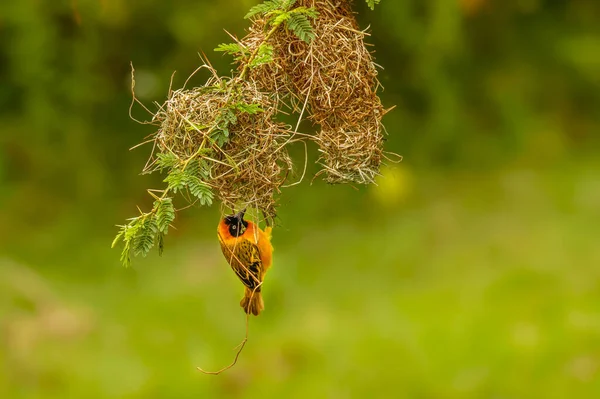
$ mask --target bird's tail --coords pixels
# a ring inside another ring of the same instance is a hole
[[[240,304],[244,311],[248,314],[259,315],[264,308],[264,304],[260,290],[253,290],[245,287],[245,291],[244,296],[240,303]]]

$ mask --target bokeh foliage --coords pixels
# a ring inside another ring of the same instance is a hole
[[[600,209],[600,3],[590,1],[386,0],[370,11],[365,2],[355,2],[361,26],[371,25],[376,61],[382,66],[383,104],[399,106],[383,119],[389,132],[387,148],[405,156],[402,164],[385,169],[378,187],[358,190],[309,182],[285,190],[274,234],[275,264],[265,283],[265,313],[251,323],[250,341],[237,367],[218,378],[200,375],[194,367],[218,368],[229,360],[244,331],[239,305],[240,286],[220,255],[214,232],[220,208],[186,210],[168,236],[170,251],[161,258],[152,254],[133,269],[121,269],[118,253],[109,249],[117,225],[139,205],[153,206],[144,189],[159,183],[161,178],[139,174],[151,149],[126,150],[152,132],[129,119],[130,86],[129,61],[136,65],[137,95],[147,104],[164,101],[173,70],[176,89],[198,65],[200,51],[225,75],[230,69],[229,60],[210,50],[229,39],[223,28],[241,37],[246,23],[243,17],[255,1],[135,2],[82,0],[75,2],[0,2],[0,397],[21,398],[317,397],[516,398],[598,397],[600,393],[600,307],[598,230]],[[309,177],[315,172],[316,148],[309,148]],[[302,162],[303,146],[291,154]],[[134,115],[143,120],[145,111],[136,107]]]

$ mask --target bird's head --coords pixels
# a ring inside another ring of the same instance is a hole
[[[237,237],[243,234],[248,226],[248,222],[244,220],[244,216],[246,209],[244,209],[239,212],[235,214],[226,216],[223,220],[224,223],[228,228],[229,233],[234,237]]]

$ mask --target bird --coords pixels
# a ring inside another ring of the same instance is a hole
[[[262,285],[265,274],[271,266],[272,262],[271,227],[266,227],[264,231],[256,224],[244,219],[245,209],[237,213],[223,217],[218,224],[217,233],[223,254],[231,267],[245,287],[244,292],[240,305],[247,314],[259,315],[264,308],[264,304],[261,292]]]

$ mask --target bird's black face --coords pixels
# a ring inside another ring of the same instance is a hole
[[[245,209],[236,214],[227,216],[224,219],[225,224],[229,227],[229,232],[233,237],[237,237],[243,234],[246,229],[249,223],[243,219],[245,211]]]

